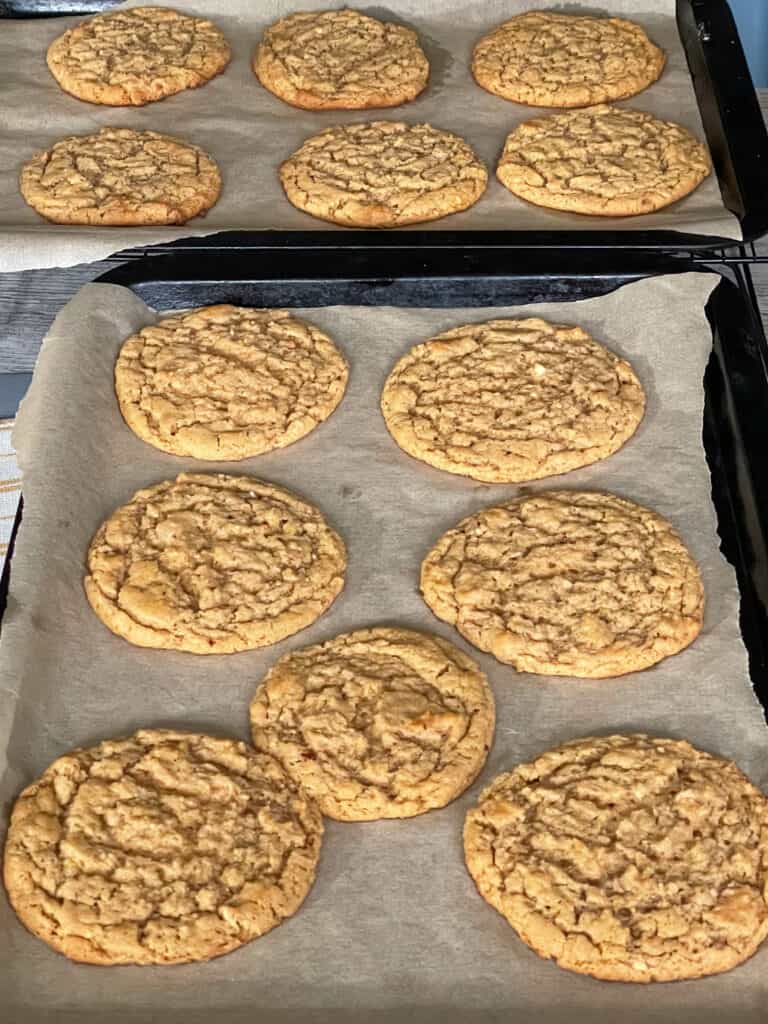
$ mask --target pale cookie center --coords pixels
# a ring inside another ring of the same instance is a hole
[[[328,342],[321,346],[310,328],[295,321],[262,322],[233,314],[226,323],[165,322],[144,330],[137,341],[124,349],[118,370],[123,370],[132,401],[146,414],[155,431],[169,440],[181,431],[198,427],[224,434],[235,431],[251,431],[278,439],[296,427],[305,431],[319,421],[332,393],[339,390],[345,376],[344,362]]]
[[[765,876],[760,833],[761,810],[756,792],[728,766],[702,755],[690,758],[654,748],[652,741],[611,751],[596,741],[597,751],[584,760],[564,747],[559,762],[541,758],[542,777],[521,769],[501,779],[491,796],[480,805],[478,821],[486,831],[499,877],[501,906],[524,928],[535,948],[564,958],[566,967],[578,962],[586,969],[599,958],[627,964],[642,973],[654,959],[679,955],[687,961],[706,963],[706,950],[740,946],[751,941],[768,917],[759,879]]]
[[[180,632],[187,629],[212,640],[223,634],[237,634],[253,623],[274,619],[295,605],[316,596],[313,572],[321,558],[318,543],[322,525],[311,518],[304,519],[276,498],[192,486],[165,493],[150,504],[127,505],[105,524],[104,551],[98,550],[90,564],[100,586],[117,605],[137,621],[152,628]],[[323,583],[334,568],[328,564],[318,568]]]
[[[395,427],[401,414],[409,419],[417,439],[429,449],[445,452],[449,457],[496,464],[515,457],[542,461],[554,451],[576,451],[613,445],[619,432],[624,434],[642,409],[642,393],[628,368],[575,331],[559,330],[551,339],[531,331],[490,329],[476,338],[448,339],[434,342],[434,355],[427,349],[414,357],[410,364],[395,372],[388,388]]]
[[[366,786],[385,788],[394,797],[400,784],[412,784],[428,778],[448,761],[468,732],[472,714],[459,698],[441,693],[398,660],[363,656],[313,665],[298,695],[281,703],[293,687],[267,681],[266,690],[282,709],[270,724],[284,742],[298,742],[306,748],[306,760],[317,761],[319,768],[354,778]]]
[[[205,169],[201,167],[201,150],[164,138],[156,138],[146,134],[107,129],[94,136],[69,139],[56,144],[48,155],[40,169],[38,182],[30,185],[30,193],[33,200],[38,192],[44,201],[46,213],[59,208],[75,210],[117,202],[130,209],[153,203],[164,204],[195,199],[215,171],[209,160]]]
[[[215,52],[228,49],[224,39],[211,23],[177,15],[171,18],[131,15],[127,13],[100,17],[74,30],[54,51],[57,70],[73,75],[82,82],[105,83],[116,86],[150,82],[155,78],[172,78],[180,73],[203,73]]]
[[[310,189],[327,188],[394,207],[407,207],[409,199],[458,184],[466,178],[482,176],[483,172],[467,145],[461,140],[426,127],[416,126],[400,132],[383,131],[372,125],[325,134],[308,141],[292,159],[300,176],[298,186],[308,194]]]
[[[595,20],[586,24],[574,17],[566,27],[541,23],[525,27],[521,25],[500,30],[479,48],[479,59],[488,70],[493,70],[505,85],[513,86],[521,82],[534,86],[545,84],[549,86],[601,86],[621,80],[628,75],[641,75],[649,65],[649,46],[635,31]]]

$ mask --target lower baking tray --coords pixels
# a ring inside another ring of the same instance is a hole
[[[526,258],[478,253],[404,252],[394,275],[388,254],[340,250],[334,253],[304,255],[278,250],[266,256],[222,255],[216,260],[179,254],[132,262],[106,273],[98,280],[128,287],[151,307],[164,311],[217,303],[229,303],[258,306],[307,307],[350,304],[440,308],[506,306],[549,301],[573,301],[607,293],[630,281],[653,275],[702,270],[701,264],[679,259],[635,255],[618,265],[614,255],[592,253],[574,270],[572,256],[529,253]],[[762,327],[744,290],[722,273],[706,307],[714,344],[704,380],[705,396],[703,435],[723,552],[735,568],[741,594],[741,626],[756,694],[768,712],[768,454],[764,442],[764,411],[768,406],[768,349]],[[5,607],[12,564],[13,539],[0,578],[0,616]]]

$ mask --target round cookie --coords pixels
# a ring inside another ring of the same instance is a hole
[[[727,971],[751,956],[768,934],[768,801],[735,765],[698,750],[685,741],[616,735],[572,741],[498,777],[482,792],[478,805],[467,814],[464,838],[466,865],[482,896],[506,918],[527,945],[563,968],[605,980],[631,982],[674,981]]]
[[[47,51],[47,66],[62,89],[75,97],[92,103],[116,106],[139,106],[204,84],[224,70],[231,58],[230,45],[212,22],[163,7],[137,7],[94,16],[56,38]]]
[[[410,125],[402,122],[378,121],[330,127],[310,138],[280,167],[280,179],[287,197],[294,206],[318,218],[347,226],[368,227],[394,227],[434,220],[470,207],[481,197],[487,185],[487,170],[470,146],[461,137],[425,124]]]
[[[311,799],[296,786],[274,759],[238,741],[167,730],[143,730],[128,738],[106,740],[89,749],[78,749],[56,760],[15,802],[5,847],[4,878],[11,904],[27,929],[70,959],[91,964],[168,964],[205,960],[222,955],[268,932],[298,910],[313,883],[323,832],[322,817]]]
[[[523,672],[593,678],[611,677],[644,669],[688,646],[701,630],[705,595],[698,567],[670,524],[656,513],[614,495],[599,492],[553,491],[529,494],[473,514],[442,536],[422,563],[421,586],[424,600],[438,617],[454,625],[472,644]]]
[[[125,422],[141,439],[171,454],[211,460],[238,460],[284,447],[307,435],[333,412],[344,394],[349,371],[344,357],[323,332],[285,311],[221,305],[202,308],[163,319],[124,341],[115,366],[115,389]]]
[[[403,451],[435,467],[486,482],[519,482],[563,473],[600,460],[618,450],[635,431],[644,413],[645,394],[631,366],[601,345],[580,328],[531,318],[522,320],[495,320],[461,326],[413,347],[393,368],[382,392],[381,409],[389,431]]]
[[[111,226],[181,224],[204,213],[216,203],[221,191],[221,176],[214,160],[197,146],[155,132],[121,128],[103,128],[94,134],[64,138],[26,163],[20,174],[20,190],[25,201],[47,220],[61,224],[82,224]]]
[[[425,89],[429,74],[429,64],[414,31],[397,24],[379,20],[349,9],[315,12],[300,12],[289,15],[267,28],[253,58],[253,69],[262,85],[279,98],[297,107],[312,110],[357,109],[392,107],[412,100]]]
[[[653,43],[639,25],[624,19],[564,14],[547,11],[533,11],[516,16],[497,27],[479,41],[474,48],[471,67],[476,82],[486,90],[505,99],[529,105],[568,108],[588,106],[633,96],[657,80],[665,66],[666,54]]]
[[[673,122],[666,122],[640,111],[603,105],[585,109],[544,116],[521,123],[507,138],[497,169],[497,177],[510,192],[534,204],[556,210],[601,216],[630,216],[649,213],[661,209],[693,192],[710,173],[711,167],[706,147],[686,130]]]
[[[111,631],[138,646],[179,650],[200,654],[232,653],[270,645],[305,628],[326,611],[343,587],[346,556],[344,544],[316,508],[280,487],[246,476],[184,473],[174,479],[139,491],[103,523],[90,543],[84,587],[94,612]]]
[[[480,773],[492,741],[495,717],[494,697],[478,665],[452,644],[432,635],[396,628],[377,627],[340,635],[329,641],[284,655],[273,667],[257,691],[250,709],[254,746],[275,756],[289,773],[318,804],[323,813],[338,820],[353,821],[411,817],[444,806],[465,790]]]

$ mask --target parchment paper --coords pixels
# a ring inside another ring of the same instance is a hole
[[[140,108],[112,108],[83,103],[60,90],[44,63],[49,42],[81,18],[2,22],[0,37],[3,130],[0,145],[0,271],[71,264],[102,258],[123,248],[234,229],[326,229],[334,227],[295,209],[285,198],[276,173],[279,165],[309,136],[329,125],[380,118],[432,123],[466,137],[490,169],[488,192],[472,209],[424,226],[431,230],[497,229],[536,230],[636,230],[668,229],[741,239],[739,223],[724,207],[714,173],[691,196],[656,214],[625,218],[589,217],[543,210],[514,197],[495,178],[495,169],[506,135],[521,121],[546,111],[495,98],[474,84],[469,69],[472,47],[479,37],[499,22],[532,6],[529,0],[392,0],[387,6],[360,7],[375,16],[396,19],[416,28],[426,47],[433,71],[426,94],[412,103],[391,110],[309,113],[290,107],[259,86],[249,61],[265,26],[296,9],[326,9],[330,0],[194,0],[174,0],[171,7],[216,18],[233,48],[233,60],[224,74],[205,86]],[[25,204],[18,191],[18,170],[31,155],[67,135],[88,133],[108,125],[152,129],[189,139],[210,152],[220,165],[224,181],[222,197],[205,218],[172,228],[96,228],[50,225]],[[661,81],[625,103],[678,122],[704,141],[702,124],[674,16],[675,0],[609,0],[596,6],[537,0],[535,8],[559,7],[571,11],[625,14],[638,21],[669,56]]]
[[[719,553],[708,471],[701,443],[704,369],[712,343],[703,308],[716,277],[703,273],[645,280],[591,301],[508,308],[447,310],[335,307],[298,311],[334,336],[352,364],[348,392],[336,413],[309,437],[283,451],[233,464],[196,463],[162,453],[136,439],[120,418],[112,387],[113,364],[122,339],[156,317],[135,295],[120,287],[90,283],[62,310],[46,340],[14,439],[24,476],[24,517],[12,565],[11,590],[0,645],[0,750],[8,752],[0,790],[4,807],[57,756],[72,748],[147,726],[187,727],[247,737],[247,705],[264,672],[285,652],[364,625],[391,623],[432,630],[476,656],[491,681],[499,708],[495,745],[479,781],[450,807],[407,821],[352,825],[329,822],[317,882],[303,909],[269,935],[210,964],[163,968],[102,968],[73,965],[26,932],[0,897],[0,983],[6,1024],[76,1020],[80,1022],[286,1022],[431,1021],[503,1020],[553,1022],[622,1021],[764,1022],[768,991],[768,943],[750,962],[725,976],[673,985],[615,986],[564,972],[527,950],[504,920],[479,897],[463,865],[461,831],[466,810],[494,775],[565,740],[597,732],[636,730],[679,737],[737,761],[759,785],[768,783],[768,732],[750,684],[737,621],[738,595],[734,572]],[[580,324],[633,363],[648,392],[648,411],[634,439],[606,462],[537,485],[608,489],[657,509],[676,525],[701,566],[708,596],[703,633],[690,648],[647,671],[606,682],[524,676],[473,649],[428,610],[418,594],[419,562],[441,533],[473,510],[517,493],[514,487],[476,484],[432,469],[402,453],[390,438],[378,411],[379,392],[392,365],[413,344],[453,325],[521,312]],[[192,467],[254,474],[296,490],[319,506],[348,544],[349,567],[345,591],[322,619],[298,635],[260,652],[208,657],[139,649],[114,636],[93,616],[82,590],[83,559],[89,540],[103,518],[136,490]]]

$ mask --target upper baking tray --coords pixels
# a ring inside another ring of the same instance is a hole
[[[768,233],[768,190],[764,187],[768,169],[768,135],[732,15],[726,0],[676,0],[677,22],[725,206],[738,218],[745,243]],[[618,231],[613,230],[493,231],[398,231],[395,236],[382,231],[320,230],[307,232],[228,232],[172,243],[175,250],[189,245],[197,250],[263,247],[284,244],[363,248],[413,247],[459,249],[479,247],[610,248],[688,250],[705,248],[720,249],[736,245],[733,239],[668,230]],[[34,17],[94,12],[115,6],[115,0],[0,0],[0,17]],[[169,249],[168,244],[151,248],[155,252]]]

